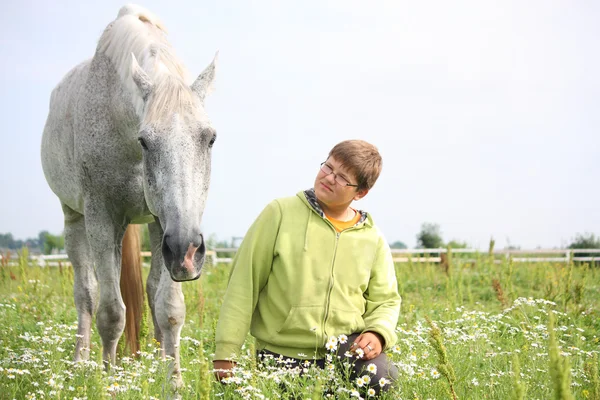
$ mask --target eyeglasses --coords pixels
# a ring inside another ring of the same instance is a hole
[[[332,168],[325,162],[324,162],[320,164],[320,170],[327,175],[333,174],[335,182],[343,187],[348,187],[346,186],[354,187],[358,187],[358,185],[349,183],[346,179],[338,174],[334,174]]]

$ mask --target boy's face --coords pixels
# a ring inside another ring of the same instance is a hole
[[[334,157],[330,157],[324,163],[334,172],[327,174],[320,168],[315,180],[314,188],[317,199],[328,207],[346,207],[354,200],[359,200],[368,193],[368,189],[357,190],[357,188],[352,186],[343,186],[335,180],[344,180],[351,184],[356,184],[356,177],[346,169],[340,166],[340,164]]]

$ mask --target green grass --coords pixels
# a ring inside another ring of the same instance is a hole
[[[452,399],[453,391],[459,399],[576,399],[599,399],[598,354],[600,347],[600,268],[583,265],[538,263],[494,264],[483,254],[474,262],[454,257],[448,269],[429,264],[397,264],[396,269],[403,302],[398,328],[398,343],[389,354],[401,373],[398,384],[384,399]],[[43,268],[21,264],[16,267],[0,266],[0,399],[132,399],[169,397],[168,364],[157,356],[158,348],[150,332],[142,340],[144,351],[136,358],[121,357],[120,364],[107,373],[102,369],[100,341],[94,326],[90,362],[72,364],[77,320],[72,294],[73,273],[71,268]],[[334,398],[350,398],[357,383],[343,381],[341,375],[313,369],[302,377],[281,371],[277,366],[257,370],[253,355],[253,340],[249,337],[245,346],[247,352],[234,379],[227,385],[216,384],[211,374],[214,331],[229,271],[229,265],[207,266],[200,281],[184,283],[188,319],[182,331],[181,356],[185,387],[181,393],[183,399],[284,398],[291,392],[302,398],[321,398],[322,390],[333,384],[339,390]],[[282,392],[281,383],[287,384],[288,393]],[[549,334],[549,326],[554,326],[554,335]]]

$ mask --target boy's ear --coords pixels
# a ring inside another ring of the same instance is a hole
[[[369,189],[360,189],[362,190],[358,190],[354,198],[352,199],[356,201],[361,199],[367,195],[369,191]]]

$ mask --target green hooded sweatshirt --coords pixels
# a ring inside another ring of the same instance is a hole
[[[368,331],[376,332],[384,338],[384,350],[394,345],[397,339],[395,332],[400,310],[401,299],[398,293],[395,271],[389,246],[369,215],[361,211],[362,217],[356,225],[338,233],[322,212],[311,189],[291,197],[275,200],[265,208],[250,228],[235,256],[217,326],[215,360],[236,359],[249,331],[257,340],[257,350],[266,350],[289,357],[304,359],[325,358],[325,345],[329,337]]]

